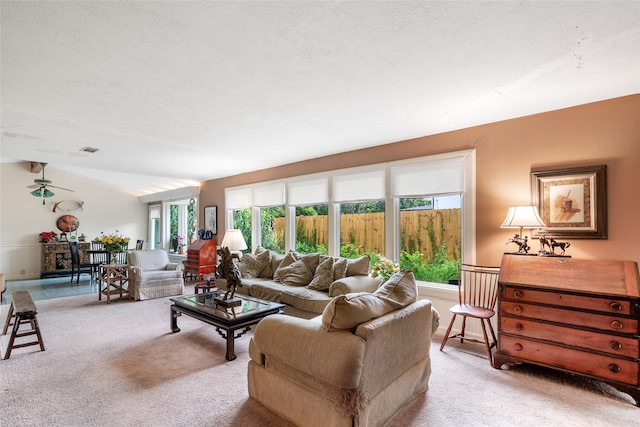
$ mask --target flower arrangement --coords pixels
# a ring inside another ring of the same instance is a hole
[[[383,281],[387,281],[392,275],[400,271],[400,267],[399,264],[380,255],[379,260],[372,266],[371,277],[380,277]]]
[[[129,237],[123,237],[118,234],[105,234],[101,231],[101,235],[95,238],[94,241],[102,243],[106,251],[111,254],[121,252],[125,252],[128,246],[130,239]],[[118,233],[118,230],[115,232]]]
[[[39,242],[42,243],[48,243],[52,241],[56,241],[58,240],[58,236],[56,232],[52,231],[48,232],[41,232],[39,235]]]

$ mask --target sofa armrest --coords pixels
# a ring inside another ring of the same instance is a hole
[[[373,293],[383,281],[379,278],[373,278],[367,275],[357,275],[355,276],[350,276],[334,281],[329,288],[329,296],[332,297],[345,294],[359,292],[368,292]]]
[[[165,270],[183,270],[184,268],[184,267],[183,263],[176,263],[170,262],[166,265]]]
[[[348,389],[356,388],[359,384],[363,365],[363,360],[365,349],[365,341],[349,331],[328,332],[323,329],[319,319],[308,320],[285,315],[272,315],[261,320],[256,327],[251,342],[250,356],[257,364],[268,363],[269,358],[273,358],[304,373],[322,380],[337,387]]]

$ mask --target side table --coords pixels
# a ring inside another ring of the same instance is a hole
[[[201,289],[203,293],[211,292],[214,292],[218,290],[215,279],[210,281],[206,280],[207,281],[201,281],[197,282],[194,286],[194,294],[198,294]]]
[[[98,292],[99,300],[102,300],[102,295],[106,295],[107,304],[110,304],[111,294],[119,294],[121,299],[124,295],[129,296],[129,288],[128,284],[129,280],[128,275],[128,264],[100,264],[98,268]]]

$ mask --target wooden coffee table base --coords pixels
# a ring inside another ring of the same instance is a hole
[[[181,331],[177,324],[177,318],[184,314],[202,321],[208,324],[215,326],[217,333],[226,340],[226,360],[231,361],[237,358],[234,347],[235,339],[240,337],[249,331],[252,325],[256,324],[266,316],[273,314],[281,313],[282,304],[273,304],[273,308],[261,311],[240,321],[229,321],[209,313],[174,304],[170,306],[170,323],[171,331],[176,333]]]

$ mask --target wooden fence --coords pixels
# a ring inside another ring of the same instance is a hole
[[[450,260],[461,258],[461,209],[443,209],[441,210],[413,210],[400,212],[400,224],[401,250],[413,253],[417,251],[425,255],[425,259],[433,257],[433,247],[438,248],[444,242],[446,252]],[[341,214],[340,219],[342,246],[351,243],[365,252],[385,253],[385,246],[384,237],[384,213],[367,213],[363,214]],[[304,240],[313,245],[323,244],[327,245],[328,225],[327,216],[297,216],[296,221],[297,236],[306,236],[297,240]],[[284,232],[284,218],[275,218],[275,232],[279,235]]]

